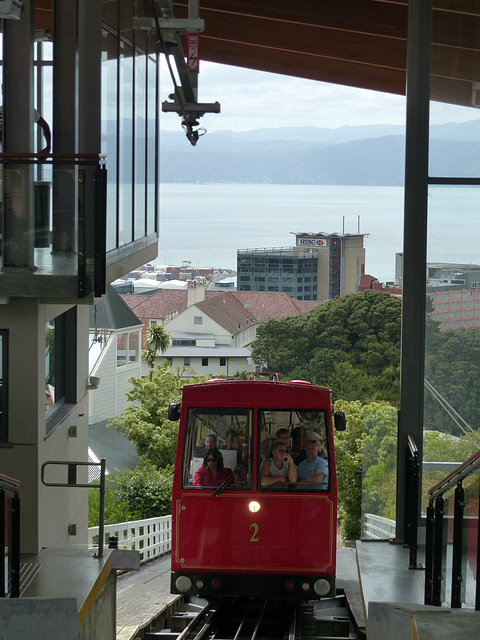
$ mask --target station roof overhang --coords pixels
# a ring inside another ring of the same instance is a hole
[[[288,0],[199,0],[199,13],[205,24],[200,47],[201,60],[399,95],[405,95],[407,46],[408,0]],[[475,0],[433,0],[432,57],[431,98],[438,101],[471,107],[478,89],[477,81],[480,64],[480,14]],[[37,29],[52,29],[52,0],[35,0],[35,21]],[[172,0],[175,18],[187,18],[188,0]],[[117,0],[102,0],[102,5],[116,4]],[[131,0],[119,0],[127,5],[131,10]],[[127,30],[122,34],[129,40],[132,34]]]

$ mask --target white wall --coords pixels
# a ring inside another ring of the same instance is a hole
[[[117,367],[117,337],[120,331],[111,333],[105,346],[97,362],[89,374],[100,378],[100,383],[97,389],[89,390],[89,409],[90,423],[117,416],[123,412],[128,403],[125,395],[131,386],[129,381],[130,377],[142,377],[141,351],[139,348],[139,360],[134,363],[130,363]],[[139,345],[141,340],[141,329],[137,329],[139,336]],[[132,333],[131,328],[127,333]]]
[[[210,334],[214,334],[216,344],[231,344],[231,334],[208,316],[196,307],[193,306],[188,308],[180,314],[165,324],[165,328],[169,333],[178,332],[190,332]],[[194,324],[194,316],[202,317],[202,324]]]
[[[202,366],[202,358],[190,357],[190,367],[186,367],[183,377],[189,378],[197,375],[200,376],[233,376],[236,372],[248,371],[249,361],[247,357],[231,357],[227,358],[227,366],[220,366],[220,361],[219,356],[208,356],[208,366]],[[175,371],[178,369],[182,370],[184,366],[184,357],[173,357],[171,369]]]
[[[0,472],[20,480],[21,518],[21,548],[23,553],[38,553],[42,547],[64,547],[70,544],[86,543],[88,522],[87,513],[88,492],[83,489],[47,487],[40,482],[40,470],[43,463],[49,461],[86,461],[88,438],[88,405],[86,387],[88,373],[86,352],[88,352],[88,306],[77,308],[77,363],[69,363],[76,367],[77,383],[77,404],[67,407],[68,411],[51,432],[46,435],[45,404],[45,326],[47,321],[68,310],[70,306],[41,304],[36,298],[11,298],[6,305],[0,305],[0,327],[9,330],[9,363],[8,368],[9,398],[9,440],[12,448],[0,448]],[[78,527],[76,536],[68,536],[68,525],[75,523]],[[77,437],[68,437],[68,431],[71,426],[76,426]],[[62,480],[66,479],[65,468],[56,467],[56,478],[63,472]]]

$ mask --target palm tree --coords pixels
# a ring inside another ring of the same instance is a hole
[[[163,325],[155,325],[148,328],[145,343],[147,348],[144,352],[142,357],[150,367],[150,380],[152,377],[152,373],[158,351],[159,351],[163,354],[168,348],[170,344],[171,336],[166,330]]]

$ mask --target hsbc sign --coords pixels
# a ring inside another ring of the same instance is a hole
[[[297,238],[297,246],[305,246],[315,248],[327,247],[327,240],[322,238]]]

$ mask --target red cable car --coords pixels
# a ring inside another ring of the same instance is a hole
[[[335,595],[337,494],[332,419],[338,431],[345,429],[345,418],[340,412],[332,416],[331,391],[304,381],[238,381],[212,380],[205,383],[184,386],[181,406],[174,402],[169,408],[169,419],[180,419],[172,498],[172,566],[171,592],[210,598],[227,596],[247,596],[307,600]]]

